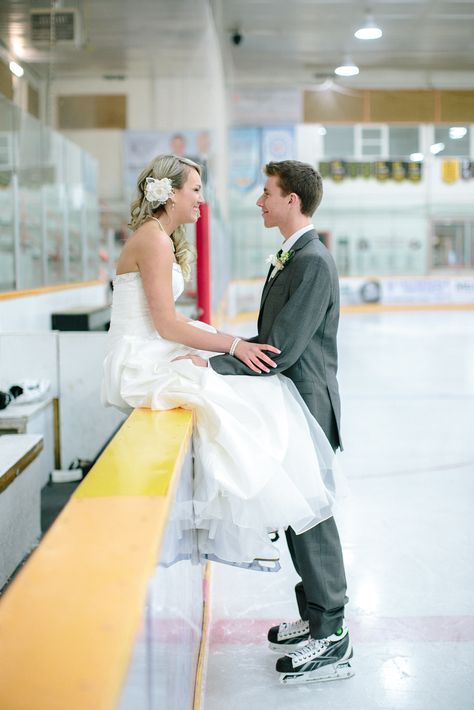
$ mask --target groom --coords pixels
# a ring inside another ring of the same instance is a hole
[[[340,429],[340,404],[337,379],[337,346],[336,339],[339,316],[339,291],[337,271],[332,256],[321,242],[311,222],[311,217],[319,205],[322,197],[322,180],[318,172],[309,165],[298,161],[269,162],[264,169],[267,178],[263,193],[256,203],[261,209],[265,228],[278,227],[285,241],[269,271],[263,290],[258,321],[258,335],[250,340],[275,345],[282,353],[277,356],[271,354],[278,366],[268,374],[282,373],[292,380],[313,415],[321,426],[334,450],[341,446]],[[283,623],[270,629],[268,635],[271,649],[287,653],[277,660],[276,670],[283,674],[282,680],[289,683],[344,678],[353,675],[347,660],[353,655],[347,627],[344,622],[344,606],[347,601],[345,572],[340,541],[335,521],[332,517],[298,536],[290,527],[286,532],[288,546],[296,570],[301,579],[295,588],[300,617],[297,621]],[[224,375],[256,375],[237,358],[227,354],[211,357],[210,364],[215,371]]]

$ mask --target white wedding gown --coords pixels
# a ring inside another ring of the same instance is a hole
[[[164,410],[176,407],[191,409],[195,412],[194,457],[193,525],[198,530],[199,553],[212,559],[251,566],[255,559],[278,559],[278,550],[271,544],[268,532],[291,526],[299,534],[331,516],[335,493],[334,454],[322,430],[311,415],[292,382],[282,375],[265,377],[223,376],[208,368],[197,367],[189,360],[171,361],[179,355],[198,351],[162,338],[154,328],[139,272],[115,276],[108,354],[104,360],[103,402],[126,411],[138,407]],[[184,284],[180,266],[173,264],[173,292],[175,301],[183,291]],[[216,331],[213,327],[191,320],[190,326]]]

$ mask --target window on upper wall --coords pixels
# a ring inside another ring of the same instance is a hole
[[[373,125],[369,126],[362,124],[358,124],[354,127],[355,145],[355,157],[360,160],[369,160],[377,158],[384,158],[388,157],[388,129],[386,125]]]
[[[390,158],[400,159],[403,158],[408,158],[411,154],[419,152],[419,130],[418,126],[389,126],[389,148]]]
[[[441,126],[435,127],[435,143],[443,143],[445,148],[437,154],[442,157],[457,156],[469,158],[470,154],[470,139],[469,126],[455,125],[451,126]]]
[[[324,155],[326,159],[333,159],[354,158],[354,126],[327,126],[324,138]]]

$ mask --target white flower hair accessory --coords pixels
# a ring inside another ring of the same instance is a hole
[[[147,177],[145,181],[146,183],[144,190],[145,199],[150,202],[158,205],[166,203],[173,193],[173,189],[171,181],[169,178],[156,179],[152,177]]]

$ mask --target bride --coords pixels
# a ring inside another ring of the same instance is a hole
[[[132,204],[130,225],[133,233],[126,243],[117,263],[108,349],[104,363],[103,402],[129,412],[133,408],[169,409],[179,407],[193,410],[195,419],[194,445],[195,453],[193,512],[201,554],[210,558],[250,566],[257,560],[278,560],[278,551],[270,541],[268,532],[291,526],[298,535],[331,516],[335,493],[332,448],[291,381],[281,374],[269,377],[221,376],[208,366],[206,356],[215,353],[229,353],[239,359],[255,372],[271,372],[279,352],[274,346],[250,342],[218,331],[209,325],[186,318],[176,310],[175,303],[190,275],[191,250],[186,241],[183,224],[196,222],[203,199],[199,165],[189,160],[172,155],[160,155],[147,166],[138,178],[138,196]]]

